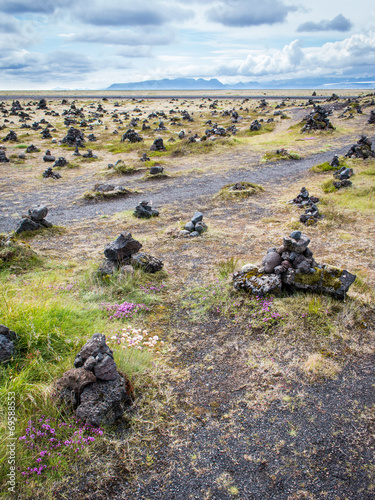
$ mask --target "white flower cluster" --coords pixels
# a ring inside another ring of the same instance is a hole
[[[114,344],[120,345],[123,349],[130,348],[135,348],[139,350],[146,348],[150,351],[158,344],[162,345],[164,342],[159,340],[158,335],[152,336],[145,330],[137,329],[133,328],[129,325],[120,332],[110,338]]]

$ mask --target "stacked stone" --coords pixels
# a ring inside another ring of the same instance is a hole
[[[161,260],[148,254],[139,252],[143,245],[132,237],[131,233],[124,232],[113,242],[106,245],[104,252],[106,259],[102,264],[98,270],[98,273],[102,275],[111,275],[118,270],[123,269],[124,271],[128,271],[128,266],[131,266],[135,268],[140,268],[146,272],[154,273],[162,269],[163,263]]]
[[[132,143],[135,143],[143,141],[143,138],[135,131],[133,129],[129,129],[126,133],[124,133],[121,139],[121,143],[122,142],[128,141]]]
[[[155,139],[153,144],[151,145],[150,150],[153,151],[166,151],[166,149],[164,145],[163,140],[162,138],[158,138],[156,139]]]
[[[126,407],[130,405],[133,399],[130,384],[117,370],[112,351],[108,346],[104,335],[95,333],[92,337],[82,348],[75,359],[73,369],[67,371],[56,383],[57,394],[60,400],[72,408],[79,419],[96,426],[113,424],[116,420],[122,417]]]
[[[53,166],[54,167],[65,167],[68,163],[68,161],[63,157],[59,157],[58,160],[56,160]]]
[[[6,156],[6,154],[4,150],[2,149],[0,149],[0,163],[10,162],[9,161],[9,160]]]
[[[296,204],[300,208],[305,208],[305,212],[300,217],[300,221],[308,226],[316,223],[318,219],[322,217],[316,204],[319,202],[319,198],[313,196],[309,197],[309,193],[305,187],[302,187],[301,191],[297,197],[292,200],[292,203]]]
[[[33,207],[28,210],[28,215],[23,218],[19,223],[15,231],[16,234],[26,231],[33,231],[39,229],[43,227],[47,228],[52,227],[52,223],[46,220],[45,218],[48,213],[48,208],[43,205],[38,205]]]
[[[13,131],[9,131],[9,132],[3,140],[3,142],[12,141],[17,141],[17,134]]]
[[[137,217],[138,218],[146,218],[148,219],[152,217],[159,216],[159,211],[155,209],[152,208],[148,201],[141,201],[135,208],[133,215]]]
[[[328,117],[330,112],[328,111],[321,106],[315,106],[313,112],[308,115],[305,119],[305,124],[302,129],[302,133],[310,130],[316,130],[333,129],[334,127],[330,122]]]
[[[375,152],[371,149],[372,145],[372,141],[367,138],[366,136],[362,135],[357,144],[352,145],[348,152],[346,153],[345,157],[353,157],[357,158],[366,159],[370,157],[375,157]]]
[[[52,167],[48,167],[42,174],[43,178],[51,178],[56,180],[61,178],[61,175],[58,173],[53,171]]]
[[[354,175],[353,169],[342,166],[340,170],[336,171],[333,175],[337,180],[333,183],[336,189],[339,189],[343,187],[348,187],[352,186],[352,182],[349,180],[352,175]]]
[[[270,248],[262,261],[262,266],[258,267],[252,264],[246,264],[240,271],[233,274],[234,289],[243,289],[257,295],[265,295],[272,292],[278,292],[285,286],[294,289],[302,289],[320,293],[326,293],[343,300],[350,286],[354,282],[356,277],[347,271],[328,265],[320,265],[314,260],[312,251],[308,247],[310,239],[299,231],[294,231],[288,237],[284,237],[282,246],[278,248]]]
[[[83,132],[79,130],[72,127],[68,130],[68,131],[66,136],[62,139],[62,143],[68,145],[72,147],[74,146],[83,147],[83,142],[85,141]]]
[[[196,212],[190,221],[185,225],[184,230],[180,231],[180,236],[187,237],[196,237],[200,235],[204,232],[207,231],[207,226],[203,221],[203,214],[200,212]]]
[[[259,131],[261,129],[261,125],[258,120],[254,120],[251,124],[250,127],[250,131]]]

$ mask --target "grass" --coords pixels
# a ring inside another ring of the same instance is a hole
[[[266,152],[263,158],[267,161],[288,160],[298,160],[302,157],[297,153],[287,153],[289,152],[282,153],[270,152]]]
[[[129,196],[138,192],[133,190],[127,189],[123,191],[117,190],[105,192],[99,191],[87,191],[83,194],[82,198],[87,201],[104,201],[110,199],[120,198]]]
[[[8,238],[4,235],[0,235],[0,272],[16,273],[17,274],[34,268],[42,264],[43,260],[36,252],[32,250],[28,244],[24,242],[15,240],[14,238],[8,240]]]

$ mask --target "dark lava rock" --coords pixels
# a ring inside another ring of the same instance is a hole
[[[158,138],[154,140],[154,142],[150,148],[151,151],[165,151],[166,149],[163,143],[163,139],[162,138]]]
[[[15,353],[16,349],[15,348],[15,344],[17,340],[17,334],[4,325],[0,325],[0,363],[6,362],[10,360]]]
[[[150,172],[148,172],[152,175],[159,174],[164,172],[164,167],[160,166],[154,166],[150,168]]]
[[[250,127],[250,131],[259,131],[261,129],[261,125],[258,120],[254,120],[251,124]]]
[[[109,243],[105,248],[104,253],[105,257],[114,262],[119,263],[126,263],[131,256],[139,251],[142,246],[142,244],[132,238],[131,233],[124,232],[113,242]]]
[[[66,136],[62,139],[62,143],[71,146],[76,146],[81,147],[83,142],[84,142],[84,134],[78,129],[71,127],[68,131]]]
[[[68,163],[68,161],[63,157],[59,157],[58,160],[56,160],[53,166],[54,167],[65,167]]]
[[[9,160],[6,156],[6,154],[4,150],[0,149],[0,163],[10,162],[9,161]]]
[[[121,139],[121,143],[122,142],[128,141],[132,143],[135,143],[143,141],[143,138],[135,131],[133,129],[129,129],[126,133],[124,133]]]
[[[163,267],[163,262],[159,259],[143,252],[139,252],[134,255],[132,255],[131,260],[131,265],[135,268],[141,268],[145,272],[150,273],[154,273],[161,270]]]
[[[32,144],[31,145],[27,147],[26,152],[26,153],[30,153],[39,152],[40,150]]]
[[[33,231],[41,228],[40,224],[28,218],[23,218],[19,223],[15,231],[16,235],[26,231]]]
[[[143,201],[138,205],[137,205],[133,214],[134,215],[139,218],[150,218],[154,216],[159,216],[159,214],[158,210],[154,209],[149,205],[148,201]]]
[[[12,141],[17,141],[17,134],[13,131],[9,131],[9,132],[4,139],[3,137],[3,142]]]
[[[28,211],[28,213],[31,219],[36,222],[40,222],[41,220],[45,218],[48,213],[48,209],[46,206],[42,205],[38,205],[34,207],[31,207]]]

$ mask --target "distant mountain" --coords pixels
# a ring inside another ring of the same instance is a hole
[[[206,80],[201,78],[197,79],[189,78],[184,78],[153,80],[129,83],[114,83],[105,90],[211,90],[270,89],[325,89],[334,88],[375,89],[375,76],[363,78],[337,77],[306,78],[265,81],[259,82],[254,81],[244,82],[240,82],[236,84],[223,84],[219,80],[215,79]]]
[[[174,79],[150,80],[142,82],[112,84],[107,90],[203,90],[225,89],[227,87],[217,79],[205,80],[201,78],[196,80],[191,78],[178,78]]]

